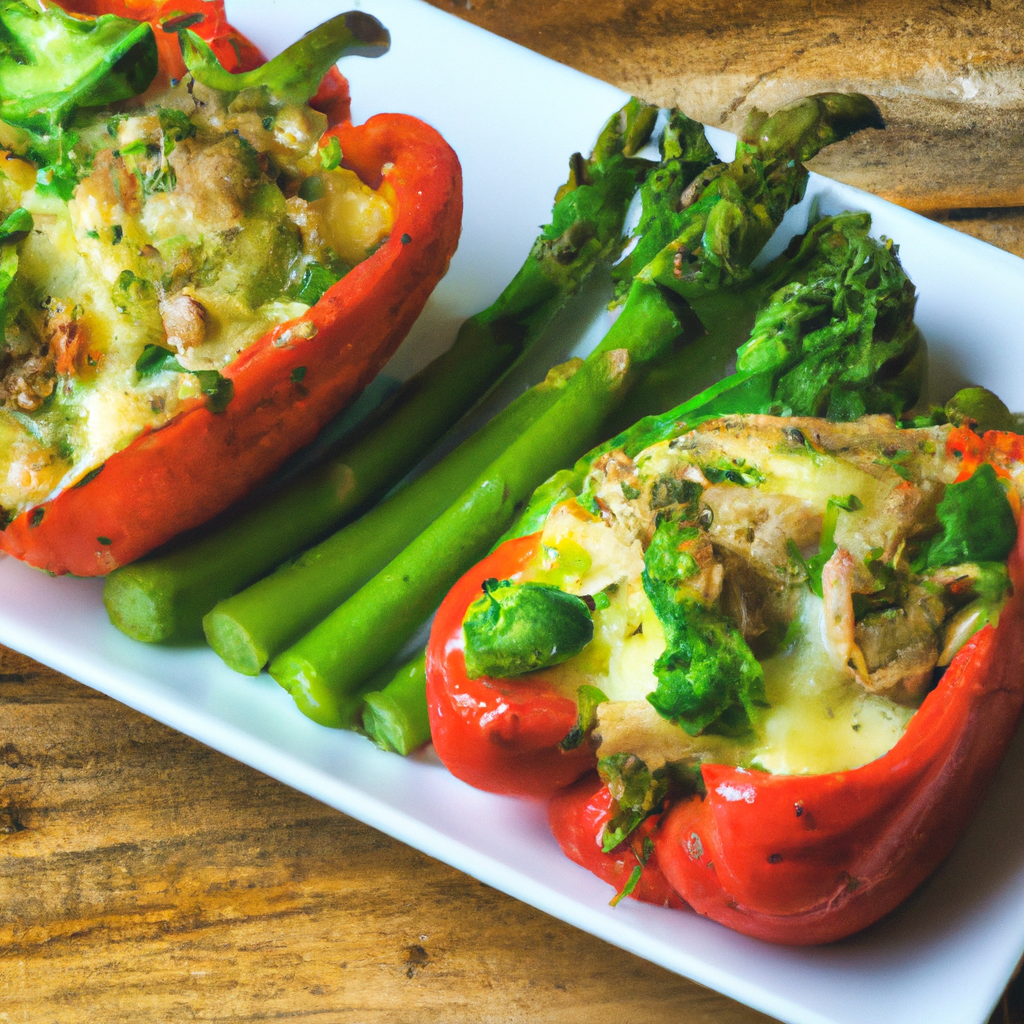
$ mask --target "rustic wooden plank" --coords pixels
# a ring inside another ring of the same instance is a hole
[[[814,169],[918,210],[1024,205],[1024,5],[1018,0],[946,3],[929,0],[868,0],[853,5],[842,0],[738,0],[703,0],[699,3],[656,0],[554,0],[536,5],[512,0],[428,0],[437,7],[587,73],[663,105],[675,105],[702,122],[736,131],[753,105],[770,111],[800,95],[833,90],[863,92],[877,99],[889,124],[885,132],[871,131],[829,149],[810,164]]]
[[[1024,206],[992,209],[966,209],[937,211],[929,215],[932,219],[1013,253],[1024,258]]]
[[[0,651],[0,1020],[80,1022],[329,1020],[447,1022],[555,1021],[620,1023],[641,1015],[652,1024],[683,1019],[698,1024],[752,1024],[769,1019],[577,931],[20,656]]]

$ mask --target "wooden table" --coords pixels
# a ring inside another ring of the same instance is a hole
[[[12,652],[0,649],[0,1022],[82,1024],[200,1021],[504,1022],[519,1021],[751,1024],[768,1018],[574,930]],[[879,98],[891,126],[885,135],[843,143],[815,162],[817,169],[912,206],[1024,256],[1024,9],[1014,1],[965,4],[863,2],[678,2],[645,0],[432,0],[437,6],[654,101],[674,103],[708,123],[736,129],[751,104],[773,107],[804,92],[857,88]],[[994,1021],[1024,1021],[1021,993],[1015,990]]]

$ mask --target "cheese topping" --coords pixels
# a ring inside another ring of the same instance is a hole
[[[78,481],[140,435],[169,421],[188,399],[210,393],[224,367],[274,325],[302,315],[322,293],[385,240],[393,215],[386,200],[341,166],[325,168],[317,147],[327,119],[307,106],[270,106],[256,89],[227,97],[188,79],[145,107],[114,114],[96,113],[96,122],[78,129],[71,156],[79,180],[67,201],[38,183],[33,164],[0,150],[0,219],[19,209],[31,214],[31,231],[13,248],[15,276],[7,288],[0,313],[0,514],[9,519]]]
[[[584,683],[599,688],[608,699],[597,708],[598,757],[634,753],[652,772],[667,764],[729,763],[781,774],[817,774],[854,768],[882,756],[896,743],[939,669],[975,629],[995,618],[1009,588],[1004,565],[960,547],[962,562],[951,564],[945,547],[958,532],[957,516],[991,515],[1002,523],[1003,547],[1015,532],[1005,488],[991,472],[952,487],[960,467],[945,451],[949,427],[901,430],[888,417],[869,417],[851,424],[767,417],[734,417],[709,423],[630,458],[620,451],[599,458],[580,497],[554,506],[542,531],[542,557],[522,576],[594,599],[594,639],[577,657],[543,671],[543,679],[571,698]],[[728,672],[745,672],[748,683],[699,728],[695,710]],[[701,645],[707,636],[722,638],[707,666]]]

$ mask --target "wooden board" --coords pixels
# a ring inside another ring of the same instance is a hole
[[[574,930],[16,654],[0,649],[0,1022],[82,1024],[199,1021],[495,1022],[755,1024],[768,1018]],[[437,6],[654,101],[677,104],[701,121],[736,129],[753,103],[770,109],[804,92],[858,88],[879,98],[891,126],[835,148],[814,164],[824,172],[885,195],[1024,255],[1024,195],[1024,25],[1019,4],[839,3],[655,3],[651,0],[552,0],[540,5],[511,0],[432,0]],[[1019,985],[993,1021],[1024,1023]]]
[[[800,0],[702,0],[550,0],[544,3],[523,3],[519,0],[430,0],[433,5],[660,105],[676,105],[697,120],[737,132],[752,106],[771,111],[800,96],[823,91],[860,91],[875,98],[889,123],[886,132],[870,131],[827,150],[810,167],[919,211],[972,207],[1024,206],[1024,13],[1014,0],[965,3],[820,0],[811,5]]]
[[[41,666],[0,647],[0,1020],[20,1024],[152,1024],[182,1021],[247,1021],[472,1022],[547,1021],[618,1024],[642,1018],[648,1024],[755,1024],[768,1018],[583,934]]]

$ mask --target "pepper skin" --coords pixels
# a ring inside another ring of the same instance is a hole
[[[608,854],[602,851],[602,833],[613,815],[613,800],[608,788],[595,773],[591,773],[551,798],[548,810],[550,827],[562,850],[567,857],[589,870],[621,892],[640,861],[635,851],[642,851],[644,840],[649,837],[653,840],[657,833],[658,816],[648,817],[629,838]],[[655,850],[644,865],[638,883],[630,895],[637,900],[676,909],[685,909],[685,904],[669,885],[658,863],[658,854]]]
[[[1022,527],[1008,566],[1014,591],[995,628],[987,626],[965,644],[909,723],[900,741],[883,757],[851,771],[819,775],[783,776],[713,764],[701,766],[707,796],[695,795],[671,806],[650,830],[655,852],[641,878],[641,886],[666,884],[694,910],[733,929],[767,941],[797,946],[832,942],[861,930],[893,910],[943,861],[966,828],[1013,736],[1024,701],[1024,532]],[[628,874],[621,849],[605,855],[599,846],[611,804],[609,789],[591,776],[551,798],[549,820],[553,833],[566,855],[620,890]],[[1024,456],[1024,439],[1015,434],[958,429],[951,432],[946,451],[962,462],[961,478],[969,477],[981,462],[992,461],[1000,476],[1010,476]]]
[[[540,534],[509,540],[465,574],[448,594],[435,617],[427,652],[427,695],[433,744],[440,758],[453,775],[480,789],[511,795],[545,797],[573,782],[596,762],[587,744],[570,751],[562,751],[558,745],[575,724],[578,710],[574,701],[557,693],[538,672],[528,679],[468,679],[465,668],[462,623],[467,607],[480,595],[485,578],[514,579],[538,553]]]
[[[702,767],[708,797],[688,799],[669,810],[654,841],[661,866],[671,885],[700,913],[746,934],[782,944],[818,944],[846,937],[882,917],[908,896],[944,859],[967,826],[1013,734],[1024,697],[1024,531],[1008,563],[1015,591],[994,629],[988,625],[964,646],[908,725],[903,736],[887,755],[852,771],[816,776],[777,776],[714,765]]]
[[[249,347],[222,371],[234,384],[234,396],[224,412],[212,413],[196,398],[162,428],[144,433],[109,459],[91,479],[18,516],[0,537],[3,550],[54,574],[102,575],[139,557],[183,531],[203,523],[245,495],[295,451],[311,442],[326,423],[370,382],[404,338],[448,266],[459,237],[462,211],[461,170],[456,155],[435,130],[411,116],[381,113],[362,125],[338,124],[323,136],[337,136],[347,166],[385,196],[395,213],[390,238],[337,283],[303,317],[278,326]],[[344,106],[336,81],[328,84],[327,96],[336,111]]]

